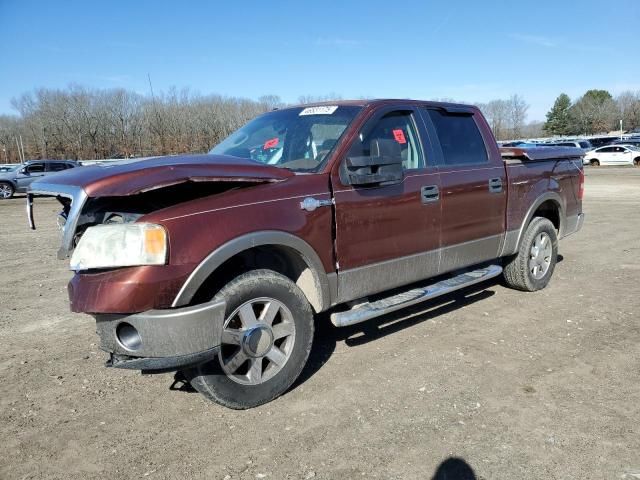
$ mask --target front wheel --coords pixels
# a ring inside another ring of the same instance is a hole
[[[14,193],[14,189],[12,185],[9,183],[4,182],[0,182],[0,198],[4,199],[8,199],[12,197]]]
[[[589,163],[590,165],[595,167],[600,166],[600,163],[598,159],[591,159]]]
[[[217,358],[184,372],[185,376],[196,390],[212,401],[234,409],[245,409],[255,407],[268,402],[283,394],[293,384],[305,365],[309,355],[314,334],[313,313],[305,295],[289,278],[270,270],[254,270],[241,275],[226,285],[214,298],[226,300],[226,310],[221,345]]]
[[[633,160],[633,162],[634,166],[639,167],[640,167],[640,157],[638,157]]]
[[[541,217],[533,218],[523,236],[518,253],[508,261],[504,267],[504,277],[508,286],[519,290],[532,292],[544,288],[549,282],[553,273],[557,260],[558,239],[554,225],[548,219]]]

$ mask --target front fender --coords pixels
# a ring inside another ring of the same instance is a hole
[[[194,270],[184,283],[173,302],[171,307],[177,307],[188,305],[200,287],[223,263],[240,253],[255,247],[268,245],[289,247],[297,252],[306,263],[313,277],[318,294],[316,299],[306,296],[316,311],[322,311],[330,307],[332,300],[330,275],[325,272],[319,256],[307,242],[292,234],[280,231],[259,231],[240,236],[220,246],[210,253]]]

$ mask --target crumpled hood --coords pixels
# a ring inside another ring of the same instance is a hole
[[[133,195],[139,193],[186,182],[235,181],[260,183],[281,181],[294,175],[291,171],[271,166],[260,164],[247,159],[227,156],[203,154],[205,155],[193,155],[158,157],[141,160],[128,160],[107,164],[79,167],[64,171],[52,176],[47,176],[33,182],[29,191],[38,193],[40,184],[45,184],[48,188],[55,185],[81,187],[88,197],[120,196]]]

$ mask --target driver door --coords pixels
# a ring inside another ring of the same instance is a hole
[[[355,138],[346,156],[340,160],[340,169],[332,173],[336,220],[335,245],[338,264],[338,301],[343,302],[360,298],[437,274],[439,266],[440,225],[439,178],[438,168],[433,162],[434,155],[425,129],[413,107],[399,109],[395,107],[382,110],[369,119]],[[371,154],[370,145],[375,140],[398,142],[403,163],[403,179],[393,184],[350,185],[344,174],[347,157],[365,157]]]
[[[16,178],[17,192],[25,192],[30,184],[38,178],[45,175],[45,166],[44,162],[33,162],[18,171]]]

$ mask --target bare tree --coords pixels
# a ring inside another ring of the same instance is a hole
[[[620,119],[623,120],[623,128],[629,130],[640,127],[640,91],[635,92],[629,91],[625,91],[618,95],[615,100],[620,114]]]
[[[508,101],[509,110],[508,113],[509,125],[512,138],[520,138],[523,134],[523,130],[526,120],[529,106],[519,94],[513,94]]]

